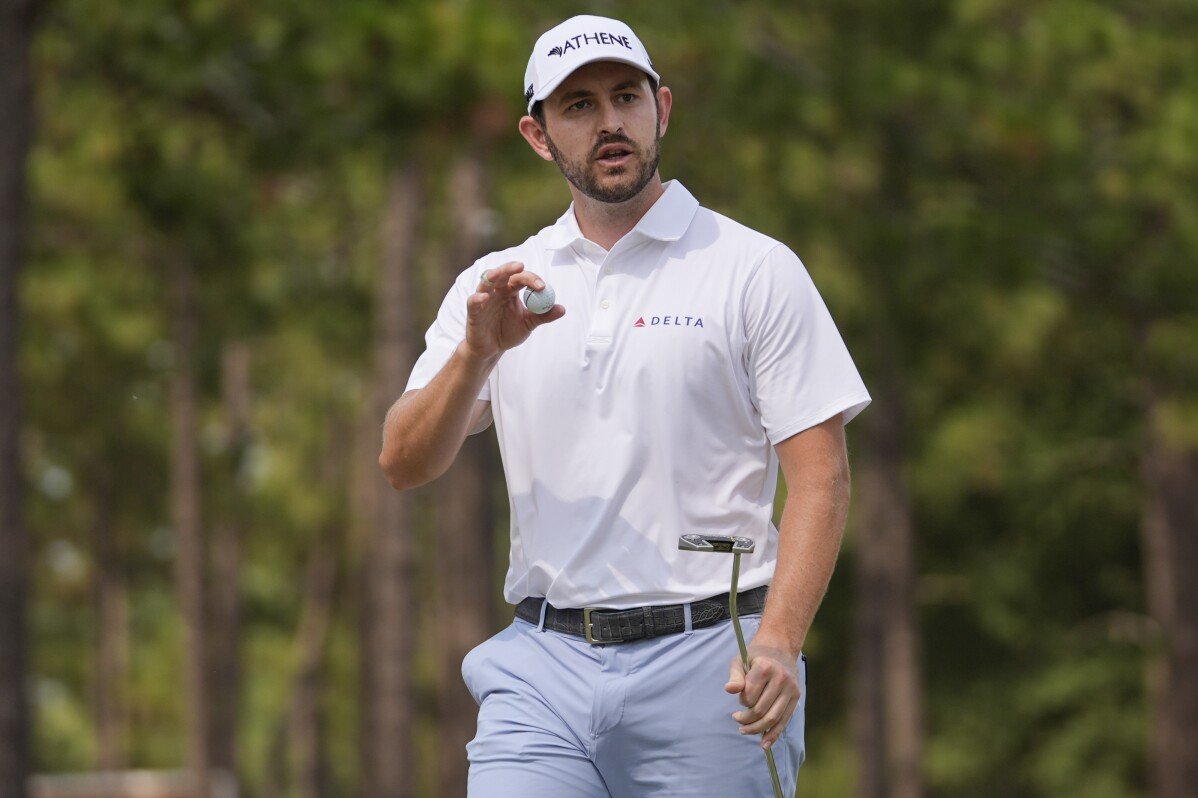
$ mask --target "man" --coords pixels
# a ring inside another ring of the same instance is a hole
[[[871,401],[826,308],[799,259],[782,244],[704,208],[676,180],[663,185],[657,168],[673,102],[640,41],[626,24],[606,18],[580,15],[541,35],[530,58],[524,83],[528,112],[518,129],[538,156],[557,163],[574,201],[558,221],[517,246],[485,256],[462,273],[446,296],[404,393],[387,415],[380,464],[398,490],[424,484],[448,470],[465,437],[495,423],[511,505],[511,552],[504,597],[518,608],[512,625],[469,652],[462,675],[480,707],[476,738],[468,745],[470,795],[476,798],[597,798],[611,796],[768,796],[773,792],[761,748],[773,748],[783,783],[792,792],[802,758],[806,666],[800,650],[834,567],[848,505],[849,475],[842,426]],[[750,640],[750,671],[743,673],[728,610],[729,558],[677,550],[680,533],[748,535],[759,545],[744,561],[738,602]],[[525,309],[518,293],[550,284],[559,303],[542,316]],[[790,490],[779,530],[771,522],[779,462]]]

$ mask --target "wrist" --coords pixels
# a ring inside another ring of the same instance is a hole
[[[749,647],[758,647],[784,653],[796,661],[801,653],[803,641],[795,639],[781,630],[777,630],[763,624],[754,635]]]
[[[468,367],[488,372],[492,369],[501,356],[502,352],[497,352],[485,355],[478,353],[471,348],[466,340],[462,340],[457,346],[456,353]]]

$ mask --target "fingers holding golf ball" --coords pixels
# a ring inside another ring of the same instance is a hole
[[[500,267],[484,270],[480,279],[479,292],[504,295],[514,292],[519,292],[524,305],[534,314],[541,315],[549,313],[555,306],[555,293],[552,287],[547,284],[539,276],[532,272],[524,271],[524,265],[518,262],[509,262]]]
[[[555,302],[555,292],[551,285],[541,283],[544,287],[539,290],[532,288],[525,288],[521,295],[527,309],[538,315],[546,314],[553,309]]]
[[[762,746],[768,750],[777,741],[798,705],[801,695],[797,666],[785,653],[749,646],[750,670],[746,675],[740,656],[736,656],[731,663],[729,680],[725,687],[728,693],[740,693],[740,701],[746,708],[731,715],[740,725],[741,734],[764,734]]]
[[[506,297],[528,291],[546,293],[551,297],[553,293],[540,276],[530,271],[526,271],[523,264],[519,262],[508,262],[501,266],[483,270],[476,291],[482,294],[493,294]],[[554,305],[551,300],[545,310]]]
[[[493,356],[524,342],[536,327],[563,317],[566,308],[552,303],[552,289],[536,274],[525,270],[522,263],[511,262],[482,271],[477,290],[467,300],[466,346],[471,354],[483,357]],[[530,291],[531,305],[527,307],[520,297],[520,291]]]
[[[537,280],[537,276],[530,272],[524,272],[524,266],[521,262],[506,262],[500,266],[484,269],[480,276],[480,280],[476,291],[481,293],[508,292],[519,289],[519,285],[526,284],[528,279]],[[519,273],[525,275],[512,286],[512,278]]]

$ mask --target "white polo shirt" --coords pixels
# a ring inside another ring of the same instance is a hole
[[[773,445],[840,412],[848,422],[871,400],[833,321],[801,261],[787,246],[701,206],[679,182],[670,180],[662,197],[609,252],[582,236],[571,205],[559,220],[516,247],[486,255],[457,277],[426,336],[427,348],[414,367],[407,390],[422,388],[441,369],[465,334],[466,304],[486,269],[517,260],[549,282],[566,316],[534,330],[525,343],[503,353],[478,398],[490,401],[509,493],[511,549],[504,593],[509,603],[544,595],[553,606],[620,608],[691,601],[728,591],[732,563],[728,556],[677,550],[678,535],[691,532],[746,535],[756,540],[756,553],[742,557],[741,590],[769,583],[775,564],[779,533],[771,521],[779,463]]]

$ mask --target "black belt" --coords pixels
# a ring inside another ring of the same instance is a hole
[[[647,606],[621,610],[612,610],[597,608],[556,608],[551,605],[545,607],[545,628],[562,633],[584,638],[591,643],[605,643],[624,642],[681,632],[686,628],[683,603],[673,605]],[[729,594],[725,593],[691,603],[691,628],[702,628],[730,618]],[[768,586],[761,587],[738,593],[737,604],[738,616],[760,614],[764,609]],[[542,603],[546,601],[541,597],[529,597],[520,602],[515,612],[518,617],[533,624],[539,624]]]

